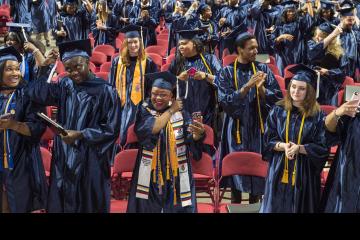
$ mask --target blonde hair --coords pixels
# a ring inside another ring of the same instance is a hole
[[[326,48],[326,53],[328,53],[332,55],[338,59],[344,54],[344,51],[341,45],[340,37],[338,36],[330,42],[328,46]],[[318,33],[322,38],[326,38],[329,34],[320,30],[321,29],[317,28],[315,33],[315,37]]]
[[[308,83],[306,83],[306,95],[304,100],[299,108],[300,112],[306,116],[306,117],[311,116],[315,116],[320,110],[320,106],[316,99],[316,92],[314,88]],[[291,80],[287,88],[287,93],[285,97],[281,100],[276,103],[277,105],[282,106],[283,106],[286,111],[291,111],[293,107],[293,101],[290,95],[290,90],[292,82]]]
[[[107,2],[105,1],[97,1],[96,6],[97,19],[101,20],[102,22],[106,22],[108,18],[108,9]],[[99,7],[101,4],[103,8],[102,8],[101,12],[99,11]]]
[[[127,43],[128,38],[125,38],[124,42],[122,43],[121,50],[121,54],[120,54],[123,65],[124,64],[127,66],[131,65],[130,64],[130,56],[128,48],[128,41]],[[139,42],[140,46],[139,53],[138,57],[141,61],[145,59],[146,57],[145,51],[142,43],[141,38],[138,38],[140,43]]]

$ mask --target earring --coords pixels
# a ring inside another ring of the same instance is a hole
[[[172,105],[172,101],[169,101],[168,106],[170,107]]]

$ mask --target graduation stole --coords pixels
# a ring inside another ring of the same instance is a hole
[[[256,96],[257,100],[258,112],[260,123],[260,129],[262,134],[264,134],[264,126],[261,112],[260,99],[259,94],[259,90],[257,86],[256,87]],[[240,129],[240,120],[238,119],[236,119],[236,142],[237,144],[241,144]],[[239,90],[237,78],[237,59],[234,64],[234,78],[235,90],[237,91]],[[256,74],[256,70],[255,65],[252,61],[252,65],[253,73]]]
[[[131,100],[135,106],[138,105],[139,102],[144,99],[144,76],[146,65],[146,55],[144,59],[145,60],[137,60],[134,72],[130,97]],[[126,75],[127,69],[126,65],[122,63],[121,58],[122,57],[119,57],[115,79],[116,79],[116,88],[120,97],[121,101],[121,107],[123,107],[126,101]]]
[[[142,199],[148,199],[149,193],[150,182],[152,178],[153,183],[158,189],[160,194],[162,194],[162,189],[165,184],[161,167],[161,161],[160,163],[161,156],[166,156],[166,181],[171,181],[173,189],[173,204],[176,205],[178,201],[177,196],[176,181],[179,176],[180,190],[180,198],[182,207],[188,206],[192,205],[190,183],[187,156],[186,157],[187,148],[184,141],[183,125],[184,123],[183,117],[181,112],[176,112],[171,117],[165,128],[166,144],[166,152],[160,152],[160,137],[155,148],[151,151],[143,149],[142,152],[142,156],[140,164],[138,180],[137,182],[136,197]],[[154,116],[159,115],[155,112],[147,108],[148,111]]]
[[[0,173],[4,169],[8,169],[12,170],[14,166],[13,163],[13,155],[11,151],[9,139],[10,139],[10,130],[8,129],[4,129],[3,132],[3,161],[1,161],[0,168]],[[10,96],[7,101],[5,107],[4,114],[8,113],[15,114],[16,104],[15,100],[14,102],[15,96],[15,90]]]
[[[288,184],[289,166],[289,160],[285,153],[284,164],[284,170],[281,182],[287,184]],[[290,111],[287,111],[286,127],[285,132],[285,137],[286,143],[289,143],[289,133],[290,115]],[[305,114],[303,114],[299,132],[298,137],[297,143],[298,145],[301,143],[301,139],[304,125],[305,119]],[[296,163],[297,161],[295,160],[294,168],[292,174],[292,186],[296,185],[295,184],[296,174]]]

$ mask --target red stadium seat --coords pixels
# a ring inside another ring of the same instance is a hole
[[[280,89],[282,89],[286,90],[285,82],[284,78],[278,75],[275,75],[275,79],[276,79],[279,85]]]
[[[169,68],[171,64],[172,63],[167,63],[161,66],[161,71],[167,71]]]
[[[175,54],[170,54],[166,59],[166,64],[171,63],[174,59],[175,61]]]
[[[95,73],[97,72],[97,68],[95,64],[93,62],[89,62],[89,67],[92,72]]]
[[[276,65],[275,57],[271,56],[269,56],[270,60],[270,64]]]
[[[90,57],[90,61],[96,65],[100,66],[102,64],[106,62],[107,62],[107,57],[104,53],[100,52],[95,52],[97,51],[93,52],[92,51],[92,56]]]
[[[166,29],[161,30],[160,35],[163,34],[169,34],[169,30],[165,28]]]
[[[284,79],[292,78],[294,74],[293,74],[289,71],[287,70],[289,69],[298,64],[290,64],[292,65],[287,65],[289,66],[285,67],[284,72]]]
[[[100,72],[110,72],[111,68],[111,62],[107,62],[103,63],[100,67]]]
[[[280,75],[280,73],[276,65],[270,64],[270,63],[266,65],[270,68],[270,69],[274,75]]]
[[[344,102],[344,90],[340,90],[338,93],[338,106],[342,105]]]
[[[165,48],[166,50],[168,47],[168,41],[166,40],[158,39],[157,41],[157,45],[155,46],[160,46]]]
[[[115,41],[115,46],[117,49],[121,49],[122,47],[123,40],[118,38],[116,38]]]
[[[160,68],[161,68],[163,60],[163,58],[159,55],[155,53],[147,53],[147,56],[153,60],[156,65]]]
[[[233,55],[235,54],[231,55],[228,55],[223,58],[223,66],[225,67],[235,62],[235,61],[237,57],[237,55]]]
[[[324,111],[326,115],[330,114],[332,111],[336,109],[336,108],[335,106],[327,105],[320,105],[321,109],[322,110]]]
[[[59,75],[60,74],[64,72],[65,72],[65,68],[63,63],[61,61],[57,60],[57,64],[56,71]]]
[[[100,52],[105,54],[108,58],[109,61],[111,57],[115,52],[115,48],[113,46],[105,44],[106,45],[97,45],[93,50],[93,52]]]
[[[99,72],[95,73],[96,76],[105,80],[106,81],[108,81],[109,73],[107,72]]]
[[[171,48],[170,53],[171,54],[175,54],[176,52],[176,47],[172,47],[174,48]]]
[[[348,76],[346,76],[342,85],[342,88],[345,88],[346,85],[355,85],[353,78],[352,78]]]
[[[44,167],[45,172],[47,179],[50,175],[51,163],[52,155],[50,151],[43,147],[40,147],[41,154],[42,160]]]
[[[159,34],[161,35],[157,35],[157,40],[161,40],[168,41],[169,36],[167,35],[169,34]]]
[[[166,55],[166,50],[167,52],[166,48],[165,48],[161,46],[150,46],[146,48],[145,47],[145,52],[148,53],[155,53],[161,56],[161,57],[165,57]]]

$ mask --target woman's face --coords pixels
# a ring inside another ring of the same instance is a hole
[[[76,13],[77,7],[75,4],[67,4],[66,7],[66,12],[70,15],[74,15]]]
[[[326,38],[326,34],[320,30],[318,29],[317,29],[315,34],[315,38],[316,42],[320,42],[324,40]]]
[[[140,38],[136,37],[137,38],[127,38],[127,43],[130,56],[138,56],[140,48]]]
[[[302,81],[294,80],[292,80],[290,84],[290,95],[293,102],[297,102],[299,103],[303,102],[306,96],[307,90],[307,86],[306,82]]]
[[[169,102],[171,101],[172,97],[172,93],[170,90],[158,88],[159,87],[152,87],[151,94],[151,100],[153,107],[154,105],[155,110],[159,111],[163,110],[167,107],[169,106]]]
[[[13,47],[19,51],[20,47],[20,43],[17,41],[15,37],[10,34],[7,38],[5,43],[7,47],[13,46]]]
[[[3,85],[7,87],[15,87],[19,85],[21,78],[20,65],[17,61],[11,60],[9,60],[5,62],[3,76],[2,85]]]
[[[286,12],[286,18],[288,22],[290,22],[294,21],[296,14],[295,9],[288,9]]]
[[[331,17],[331,10],[329,9],[323,9],[322,12],[322,17],[329,20]]]
[[[207,7],[203,13],[203,17],[206,19],[210,19],[212,16],[212,12],[210,7]]]
[[[186,57],[190,57],[193,53],[195,49],[195,45],[194,45],[193,41],[189,40],[179,40],[179,45],[178,49],[182,56]]]

